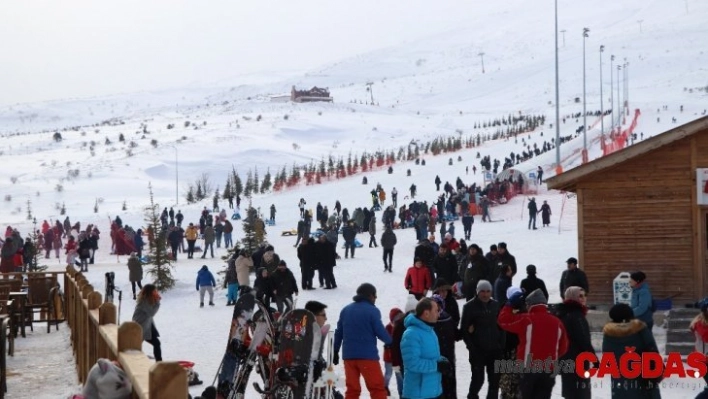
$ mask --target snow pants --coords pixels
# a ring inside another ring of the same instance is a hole
[[[360,378],[363,378],[371,399],[386,399],[387,396],[384,384],[384,377],[378,360],[358,360],[350,359],[344,361],[346,388],[345,399],[359,399],[361,392]]]

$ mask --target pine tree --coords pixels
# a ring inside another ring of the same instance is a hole
[[[171,289],[175,284],[175,280],[172,274],[172,260],[168,259],[167,244],[167,237],[168,231],[162,228],[159,216],[160,214],[160,208],[159,204],[155,203],[151,184],[149,184],[150,201],[150,205],[145,207],[145,223],[152,228],[155,233],[151,242],[148,260],[145,265],[153,265],[153,267],[147,270],[147,274],[154,278],[154,283],[158,290],[163,291]]]
[[[60,210],[60,215],[64,215],[66,214],[66,210],[65,205],[63,202]]]
[[[187,192],[186,197],[187,203],[190,204],[195,203],[195,199],[194,188],[192,185],[190,185]]]
[[[249,169],[248,175],[247,173],[247,178],[243,193],[245,197],[249,198],[253,189],[253,178],[252,173]]]
[[[204,200],[204,193],[202,189],[202,186],[200,182],[197,182],[197,185],[195,195],[195,199],[197,202],[202,200],[203,198]]]
[[[264,222],[259,218],[257,210],[253,208],[250,201],[242,223],[244,234],[244,238],[241,239],[242,248],[246,250],[249,254],[255,252],[258,248],[265,240],[266,235]]]
[[[122,205],[122,209],[123,211],[127,211],[127,201],[124,200],[124,201]]]
[[[95,202],[94,209],[94,213],[98,213],[98,199],[96,199]]]
[[[226,201],[233,200],[232,189],[231,181],[231,177],[228,177],[226,183],[222,196]]]
[[[259,192],[259,178],[257,166],[255,169],[254,176],[252,192],[255,194]]]
[[[241,180],[239,175],[235,169],[232,169],[232,182],[233,182],[232,186],[233,194],[234,197],[239,196],[243,193],[244,188]]]
[[[263,193],[270,191],[272,183],[271,182],[271,175],[269,170],[268,168],[265,177],[264,175],[263,181],[260,188],[260,192]]]

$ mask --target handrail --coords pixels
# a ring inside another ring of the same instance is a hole
[[[120,326],[116,325],[117,316],[115,304],[108,302],[102,302],[102,295],[93,289],[84,275],[70,265],[64,274],[65,300],[65,316],[71,332],[71,341],[75,356],[78,378],[81,383],[85,382],[89,371],[98,358],[105,358],[118,361],[125,371],[133,386],[133,399],[186,399],[188,395],[188,381],[187,372],[178,362],[155,362],[142,352],[142,327],[133,321],[123,322]]]

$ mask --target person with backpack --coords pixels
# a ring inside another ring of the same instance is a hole
[[[653,314],[655,310],[651,293],[648,285],[646,282],[646,274],[640,271],[635,271],[630,274],[630,286],[632,289],[631,306],[634,316],[645,323],[650,331],[652,331],[653,324]]]

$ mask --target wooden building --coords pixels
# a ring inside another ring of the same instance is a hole
[[[611,304],[613,300],[613,280],[620,272],[638,270],[645,271],[654,299],[673,297],[674,306],[692,303],[708,294],[708,172],[708,117],[703,117],[546,180],[548,188],[577,193],[578,219],[578,264],[587,274],[590,287],[589,301],[594,304]]]
[[[323,88],[314,87],[309,90],[296,90],[296,86],[292,86],[290,98],[292,102],[333,102],[333,99],[327,89]]]

